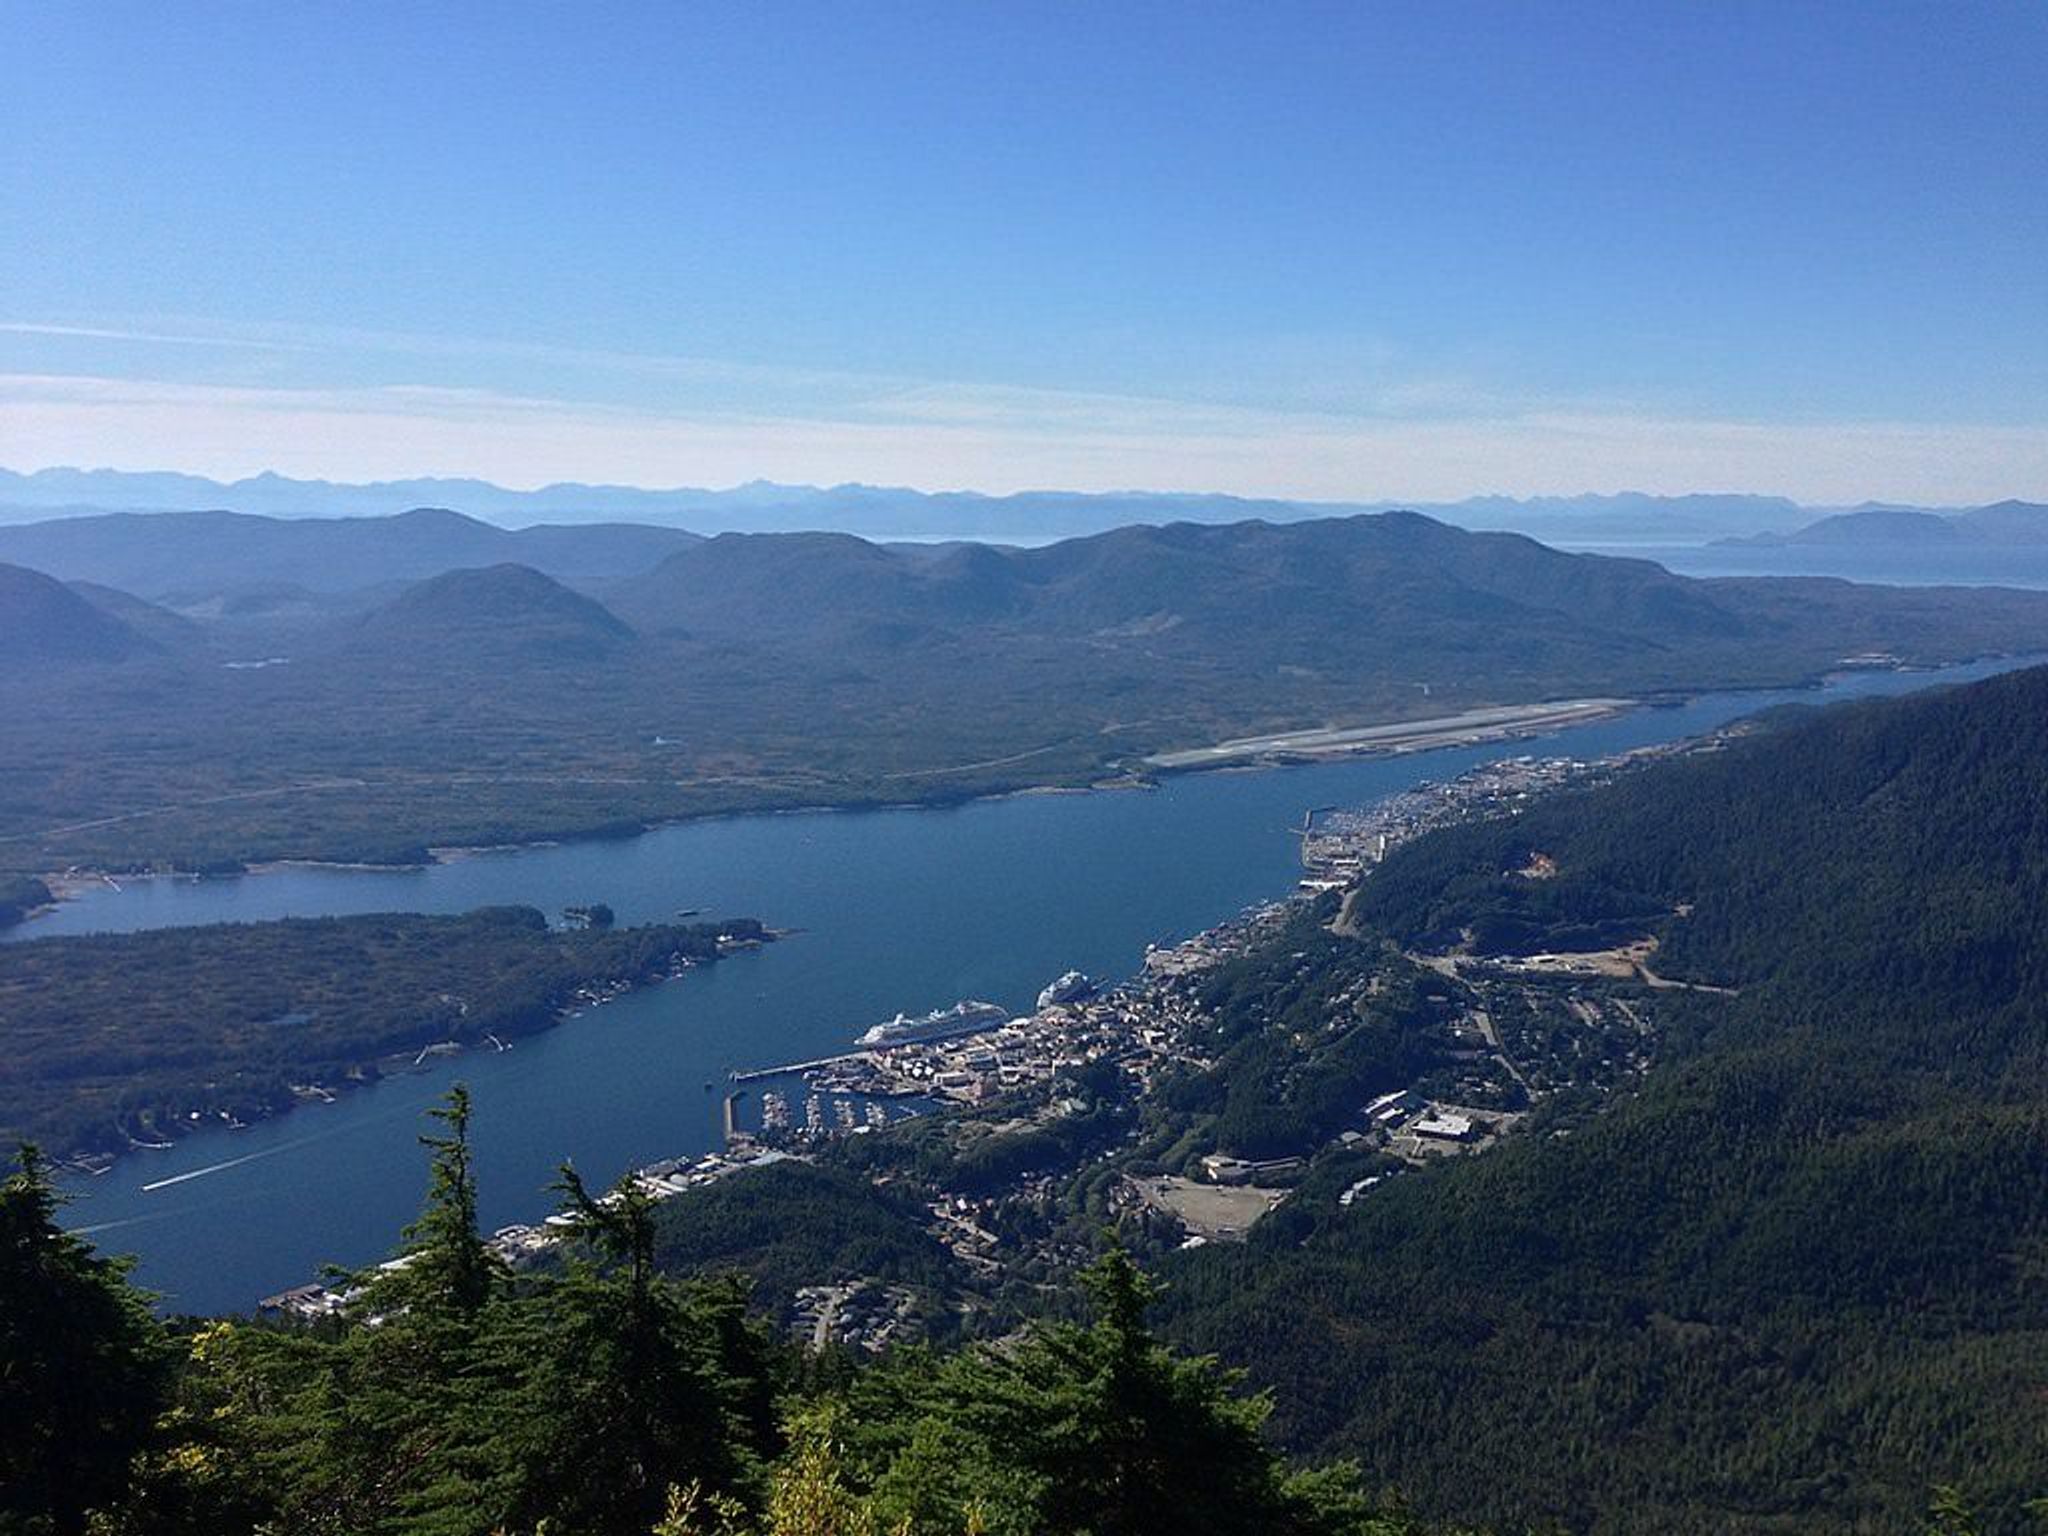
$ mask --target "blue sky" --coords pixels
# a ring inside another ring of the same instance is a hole
[[[467,472],[521,485],[568,477],[658,484],[857,479],[928,486],[1208,489],[1354,499],[1608,490],[1758,489],[1825,501],[2048,495],[2048,9],[2030,4],[1271,4],[54,5],[0,0],[0,461],[364,477]]]

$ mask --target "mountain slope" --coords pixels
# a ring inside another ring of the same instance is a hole
[[[1747,542],[1763,545],[1816,545],[1870,542],[1897,543],[1951,543],[1964,536],[1955,520],[1928,512],[1900,510],[1874,510],[1833,515],[1816,521],[1789,535],[1761,535]]]
[[[2048,543],[2048,506],[2010,500],[1953,514],[1898,508],[1867,509],[1824,517],[1789,533],[1765,533],[1726,542],[1764,547],[1856,545],[1863,544],[1949,546],[1971,544],[2012,547]]]
[[[2014,500],[2007,500],[1959,514],[1955,520],[1958,527],[1974,538],[1987,543],[2030,544],[2048,543],[2048,505]]]
[[[460,671],[480,662],[586,660],[613,656],[634,643],[633,631],[601,604],[524,565],[502,564],[482,569],[449,571],[417,584],[348,627],[349,649],[404,657],[411,665]]]
[[[70,582],[69,588],[100,611],[131,629],[145,640],[168,651],[202,647],[207,639],[204,627],[185,616],[117,589],[90,582]]]
[[[1748,653],[1820,643],[1824,660],[1878,646],[1905,651],[1974,633],[1994,649],[1993,629],[2048,642],[2048,599],[1985,591],[1967,605],[1940,591],[1858,588],[1831,581],[1699,581],[1675,576],[1651,562],[1562,553],[1515,534],[1467,532],[1409,512],[1303,522],[1141,525],[1037,548],[879,546],[841,534],[723,535],[679,553],[609,593],[614,607],[644,631],[795,646],[843,646],[850,637],[926,635],[1075,644],[1155,665],[1382,671],[1396,656],[1435,687],[1467,686],[1481,674],[1523,691],[1598,672],[1610,687],[1682,687]]]
[[[120,619],[42,572],[0,563],[0,664],[21,665],[119,661],[150,649],[152,645]]]
[[[1149,620],[1154,631],[1190,624],[1209,637],[1254,621],[1294,626],[1338,620],[1384,628],[1413,620],[1417,606],[1440,598],[1439,617],[1565,614],[1577,625],[1665,626],[1675,639],[1739,632],[1741,621],[1702,586],[1648,563],[1562,554],[1515,534],[1471,534],[1410,512],[1306,522],[1138,525],[1029,550],[959,544],[938,553],[872,544],[844,535],[724,535],[674,556],[613,595],[622,612],[716,631],[759,632],[772,615],[797,625],[829,621],[855,609],[871,620],[974,623],[1069,634],[1119,629]]]
[[[755,535],[728,533],[670,556],[651,572],[612,591],[615,609],[647,632],[769,638],[843,629],[852,624],[897,622],[921,614],[930,602],[928,574],[910,557],[846,534],[818,533]]]
[[[1930,1483],[1966,1482],[1992,1507],[1991,1530],[2019,1529],[2018,1504],[2048,1480],[2048,928],[2048,670],[2035,669],[1945,693],[1808,714],[1729,747],[1538,805],[1519,818],[1442,832],[1397,851],[1366,883],[1355,907],[1368,932],[1427,948],[1468,938],[1482,949],[1548,950],[1603,920],[1657,937],[1661,972],[1736,992],[1658,994],[1670,1057],[1636,1094],[1560,1137],[1526,1136],[1456,1169],[1401,1180],[1348,1211],[1305,1203],[1268,1242],[1195,1256],[1175,1278],[1179,1330],[1281,1386],[1285,1431],[1301,1446],[1354,1453],[1439,1513],[1496,1518],[1547,1512],[1585,1531],[1912,1531]],[[1539,852],[1555,864],[1554,879],[1522,876]]]

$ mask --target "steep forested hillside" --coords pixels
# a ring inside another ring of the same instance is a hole
[[[1667,1059],[1634,1095],[1586,1122],[1524,1137],[1455,1169],[1396,1181],[1346,1211],[1311,1201],[1245,1249],[1196,1254],[1174,1273],[1177,1335],[1224,1352],[1279,1389],[1281,1429],[1298,1446],[1347,1451],[1436,1511],[1495,1520],[1542,1512],[1595,1532],[1910,1530],[1930,1482],[1969,1483],[1992,1505],[1994,1529],[2022,1530],[2021,1501],[2048,1486],[2048,670],[1926,696],[1782,717],[1747,739],[1540,805],[1521,818],[1452,829],[1399,849],[1366,883],[1354,909],[1368,934],[1420,948],[1513,953],[1655,936],[1657,972],[1723,989],[1668,993]]]

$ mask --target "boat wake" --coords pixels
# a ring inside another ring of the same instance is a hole
[[[258,1151],[140,1185],[140,1192],[147,1193],[201,1178],[289,1150],[304,1143],[294,1142]]]

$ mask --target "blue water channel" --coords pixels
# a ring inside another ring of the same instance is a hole
[[[1526,741],[1270,771],[1187,775],[1158,790],[1010,796],[952,808],[737,817],[677,825],[634,838],[477,855],[423,870],[363,872],[299,867],[223,881],[144,881],[89,893],[14,931],[14,942],[60,934],[384,910],[455,912],[493,903],[529,903],[556,916],[566,904],[607,901],[625,924],[669,919],[683,909],[754,916],[797,935],[591,1011],[503,1053],[475,1051],[243,1130],[202,1130],[169,1150],[135,1152],[102,1176],[70,1178],[66,1220],[108,1250],[138,1254],[137,1278],[178,1310],[225,1311],[318,1276],[323,1263],[361,1264],[387,1253],[424,1189],[421,1112],[455,1079],[471,1085],[484,1222],[493,1226],[546,1214],[545,1187],[564,1158],[599,1183],[654,1159],[715,1148],[726,1073],[842,1050],[874,1021],[975,996],[1022,1009],[1046,981],[1071,967],[1114,978],[1134,971],[1148,942],[1171,942],[1291,888],[1299,873],[1295,832],[1309,807],[1362,804],[1498,757],[1532,753],[1589,757],[1687,736],[1778,702],[1892,693],[1984,675],[2013,663],[1987,663],[1937,674],[1854,673],[1815,691],[1716,694]]]

